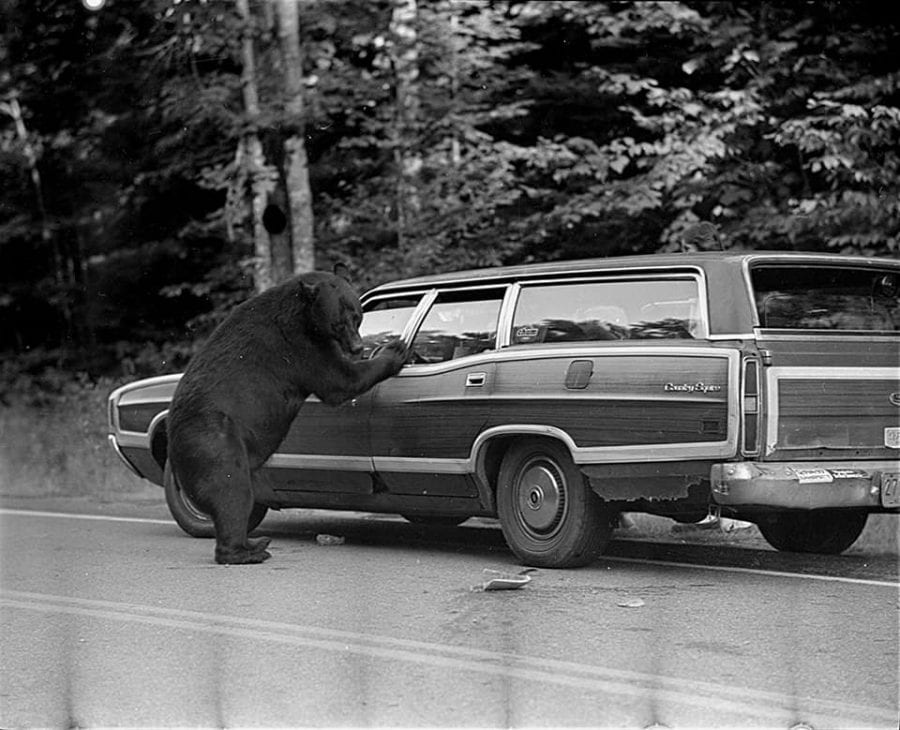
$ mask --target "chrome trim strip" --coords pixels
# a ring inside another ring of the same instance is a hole
[[[762,365],[758,358],[750,356],[744,356],[741,362],[741,372],[739,397],[740,403],[740,443],[742,456],[756,456],[759,452],[758,448],[746,449],[746,415],[755,415],[757,422],[757,445],[759,437],[759,422],[762,415],[760,407],[762,401],[760,389],[760,369]],[[750,361],[755,363],[755,369],[756,411],[748,414],[745,407],[747,384],[745,378],[747,371],[747,365]]]
[[[401,341],[411,346],[413,337],[430,308],[437,297],[438,293],[438,289],[431,289],[424,294],[419,303],[407,322],[401,334]]]
[[[364,293],[360,299],[361,305],[365,311],[366,306],[375,302],[399,298],[409,298],[418,297],[421,303],[421,297],[433,289],[431,286],[424,286],[417,290],[413,289],[403,293],[393,292],[377,292],[374,290]]]
[[[864,380],[873,378],[881,380],[895,378],[900,379],[900,367],[840,367],[818,366],[781,366],[768,368],[768,373],[781,379],[815,379],[848,380],[857,379]]]
[[[757,333],[755,338],[761,345],[769,341],[806,342],[812,341],[819,342],[826,342],[832,339],[838,339],[842,341],[884,343],[891,342],[895,339],[900,338],[900,331],[887,331],[883,330],[867,332],[859,330],[814,330],[808,329],[791,331],[791,333],[779,334],[772,329],[760,328],[756,327]]]
[[[148,450],[150,449],[150,440],[148,435],[131,432],[119,432],[118,434],[109,436],[116,438],[119,446],[141,448]]]
[[[111,433],[117,432],[120,430],[118,408],[118,393],[119,389],[115,389],[107,398],[107,415],[108,425]]]
[[[900,379],[900,367],[858,367],[788,366],[765,368],[767,389],[766,396],[767,409],[766,438],[766,455],[770,455],[777,450],[777,439],[780,415],[779,408],[778,383],[782,380],[816,379],[827,380],[867,380],[874,379],[883,380]]]
[[[704,340],[708,340],[711,332],[709,306],[709,300],[706,273],[705,269],[698,268],[698,274],[695,278],[698,285],[699,310],[698,314],[700,321],[696,339]]]
[[[373,457],[375,469],[380,472],[404,472],[430,474],[472,474],[474,471],[472,459],[434,458],[402,457]]]
[[[715,393],[710,397],[704,397],[693,395],[686,395],[682,393],[662,392],[657,396],[637,394],[631,395],[624,395],[579,391],[580,395],[570,395],[565,398],[565,402],[580,402],[589,401],[599,403],[629,401],[655,403],[664,403],[668,402],[679,403],[712,404],[719,403],[728,395],[724,389],[720,392]],[[414,403],[459,403],[462,399],[467,403],[486,401],[492,402],[515,401],[521,401],[524,397],[515,394],[505,395],[474,393],[466,392],[463,398],[456,396],[443,396],[415,398]],[[560,395],[546,394],[530,394],[526,397],[529,402],[542,401],[560,402]]]
[[[120,446],[117,441],[115,436],[112,434],[108,434],[108,440],[115,453],[131,472],[140,478],[144,478],[125,455],[121,450]]]
[[[114,390],[109,396],[109,398],[118,401],[124,393],[137,389],[152,386],[163,385],[171,383],[177,383],[181,378],[183,373],[165,375],[149,377],[126,384]]]
[[[172,398],[146,397],[147,398],[138,397],[134,399],[128,399],[127,403],[122,404],[121,400],[117,401],[117,405],[131,406],[142,405],[153,403],[170,403]]]
[[[168,415],[169,409],[165,409],[156,415],[151,421],[148,427],[147,433],[148,435],[148,442],[152,442],[152,437],[159,425]]]
[[[756,339],[756,335],[744,333],[745,334],[711,334],[706,338],[711,341],[752,341]]]
[[[521,289],[521,284],[515,282],[508,287],[502,303],[498,323],[498,330],[496,342],[496,349],[502,349],[508,347],[511,341],[511,334],[514,311],[518,300]]]
[[[275,452],[262,466],[272,468],[297,469],[371,472],[374,468],[372,458],[364,456],[289,454]]]

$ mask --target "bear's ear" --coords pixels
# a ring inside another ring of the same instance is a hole
[[[335,275],[346,280],[348,283],[352,283],[350,272],[349,268],[344,264],[339,262],[335,265],[333,270]]]

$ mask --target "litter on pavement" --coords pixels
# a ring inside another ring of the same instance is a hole
[[[531,580],[529,573],[536,569],[526,569],[517,573],[511,573],[488,569],[483,569],[483,581],[480,587],[481,590],[486,591],[515,590],[527,585]]]

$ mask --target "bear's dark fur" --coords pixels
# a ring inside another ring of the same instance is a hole
[[[355,360],[363,347],[358,331],[362,316],[359,301],[348,282],[332,274],[317,272],[304,274],[247,300],[228,315],[190,362],[175,391],[167,419],[168,441],[167,476],[213,519],[216,537],[215,560],[222,564],[259,563],[269,557],[268,538],[248,539],[248,520],[254,504],[254,474],[281,443],[304,400],[312,393],[327,404],[337,405],[359,395],[400,370],[406,356],[402,344],[394,343],[369,360]]]

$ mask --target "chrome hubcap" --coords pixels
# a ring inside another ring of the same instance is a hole
[[[545,537],[551,534],[558,529],[566,509],[566,488],[564,479],[554,464],[543,460],[537,460],[526,465],[518,482],[518,513],[524,527],[530,532]]]

